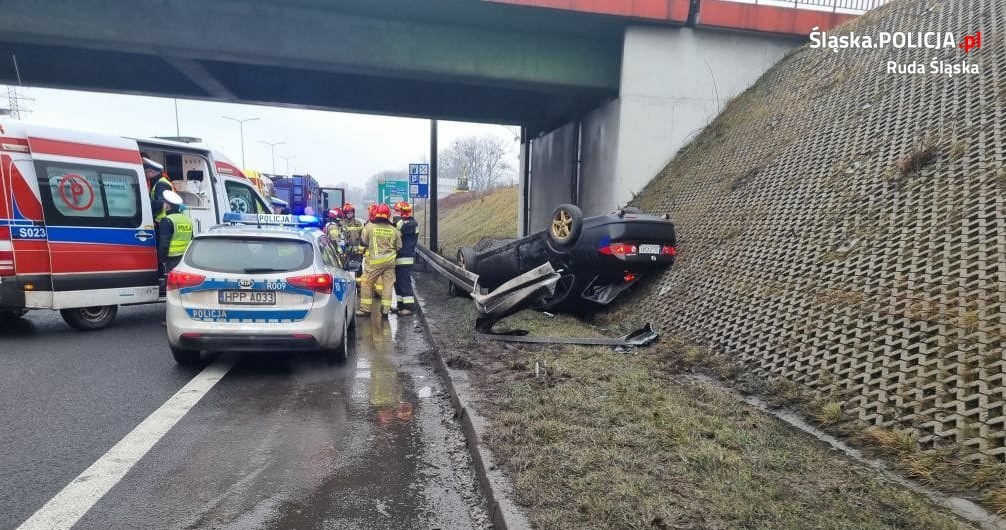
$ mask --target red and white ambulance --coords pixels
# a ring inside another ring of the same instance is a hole
[[[33,309],[59,310],[66,323],[83,331],[104,328],[114,320],[118,306],[157,302],[159,298],[159,277],[149,186],[144,176],[141,155],[161,163],[187,207],[197,233],[220,222],[225,212],[272,213],[268,203],[233,163],[217,151],[197,145],[158,139],[133,139],[0,119],[0,320],[16,318]]]

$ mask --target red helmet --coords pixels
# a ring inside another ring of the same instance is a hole
[[[348,213],[351,212],[355,214],[355,206],[351,203],[346,202],[348,203],[345,203],[342,209],[344,213]]]
[[[333,220],[341,219],[343,216],[342,210],[339,208],[331,208],[327,213],[328,219]]]
[[[371,220],[375,219],[376,212],[378,207],[378,203],[371,203],[368,207],[368,218]]]
[[[377,218],[389,219],[391,211],[390,207],[386,204],[382,204],[378,205],[375,212],[374,217]]]
[[[402,217],[410,217],[412,213],[413,208],[409,203],[404,201],[400,201],[395,205],[394,209],[401,214]]]

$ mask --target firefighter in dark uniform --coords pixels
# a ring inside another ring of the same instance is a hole
[[[164,173],[164,167],[160,164],[148,158],[143,158],[144,172],[150,188],[150,201],[152,214],[156,225],[166,214],[163,204],[162,196],[165,191],[175,191],[172,183]]]
[[[398,314],[405,316],[413,314],[415,303],[415,297],[413,289],[411,274],[415,259],[416,248],[419,238],[419,226],[417,222],[412,216],[412,207],[408,202],[402,201],[395,205],[395,210],[398,215],[397,227],[401,234],[402,246],[397,254],[395,270],[396,283],[395,288],[398,298]]]
[[[166,213],[159,224],[157,253],[159,262],[162,266],[162,271],[166,274],[176,267],[180,262],[193,237],[193,225],[189,217],[182,213],[183,202],[180,196],[173,191],[168,190],[163,193],[163,207]]]

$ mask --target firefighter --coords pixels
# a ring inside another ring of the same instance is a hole
[[[166,214],[162,198],[165,191],[175,191],[172,183],[165,174],[163,165],[144,157],[143,160],[144,172],[150,188],[150,197],[151,209],[155,224],[159,222]]]
[[[353,204],[346,202],[342,209],[343,217],[341,224],[341,234],[345,245],[346,263],[359,263],[360,265],[356,272],[356,277],[360,279],[362,272],[362,263],[364,250],[361,243],[360,238],[364,223],[355,217],[355,208]]]
[[[183,202],[180,196],[172,190],[166,190],[162,195],[162,206],[166,214],[162,219],[159,225],[158,232],[159,236],[157,250],[158,260],[162,267],[162,271],[165,275],[178,265],[193,236],[193,225],[188,216],[182,213],[183,207]]]
[[[405,316],[413,314],[415,301],[415,297],[412,284],[411,273],[415,258],[416,247],[419,237],[419,225],[412,216],[412,207],[408,202],[402,201],[394,206],[399,219],[396,225],[401,235],[402,246],[397,255],[395,270],[395,288],[398,298],[398,314]]]
[[[334,243],[338,242],[342,236],[342,228],[341,226],[342,212],[340,208],[332,208],[327,213],[328,222],[325,226],[324,231],[331,241]]]
[[[343,235],[346,240],[348,251],[352,253],[358,253],[362,252],[360,236],[365,223],[355,218],[355,206],[350,203],[346,203],[343,207],[342,211],[344,216],[343,229]]]
[[[375,209],[373,221],[368,223],[362,232],[361,239],[366,248],[366,269],[363,276],[360,309],[357,313],[358,316],[365,316],[370,314],[373,300],[373,287],[378,282],[382,282],[381,311],[383,316],[389,316],[392,303],[392,296],[395,279],[395,261],[398,251],[402,246],[401,233],[390,223],[390,208],[385,204],[381,204]]]

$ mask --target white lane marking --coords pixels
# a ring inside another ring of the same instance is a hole
[[[220,381],[233,366],[236,361],[230,360],[210,364],[94,463],[24,522],[16,530],[54,530],[69,529],[109,491],[170,429]]]

